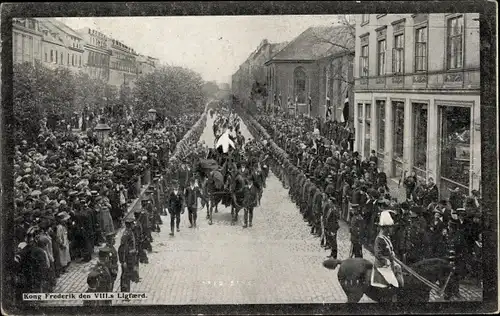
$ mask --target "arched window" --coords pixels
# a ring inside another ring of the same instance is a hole
[[[306,94],[306,85],[307,79],[306,74],[302,67],[298,67],[294,72],[294,97],[297,101],[298,104],[305,104],[306,102],[307,95]]]

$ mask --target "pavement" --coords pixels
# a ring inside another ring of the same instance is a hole
[[[142,292],[147,294],[147,299],[124,301],[113,300],[113,305],[157,304],[162,305],[197,304],[257,304],[280,303],[344,303],[347,299],[337,279],[337,270],[326,270],[322,264],[329,252],[320,247],[320,240],[310,234],[310,227],[303,221],[298,209],[290,200],[280,181],[271,172],[260,205],[254,211],[253,227],[243,229],[243,212],[240,212],[238,225],[232,226],[229,208],[219,207],[219,212],[213,214],[214,224],[208,226],[205,209],[198,211],[198,227],[190,229],[186,211],[181,217],[180,232],[169,237],[169,217],[162,217],[164,224],[160,233],[153,233],[153,252],[149,254],[149,264],[140,264],[140,283],[132,283],[131,292]],[[92,263],[80,265],[75,264],[65,276],[58,281],[56,292],[85,292],[87,275]],[[348,258],[350,249],[349,230],[346,223],[341,222],[338,234],[338,258]],[[460,291],[466,300],[481,300],[481,290],[462,286]],[[208,114],[206,127],[201,137],[209,145],[213,144],[212,120]],[[82,305],[81,301],[57,302],[57,305]],[[246,126],[242,124],[241,129],[246,139],[252,138]],[[372,254],[363,248],[363,256],[369,260],[373,260]],[[360,302],[367,303],[372,301],[364,295]],[[441,299],[433,295],[431,300],[436,301]],[[119,289],[115,283],[115,290]]]

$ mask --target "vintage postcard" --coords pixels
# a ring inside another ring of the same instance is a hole
[[[283,314],[496,312],[498,297],[498,220],[496,4],[488,1],[439,1],[415,3],[407,1],[247,2],[6,4],[2,5],[2,163],[2,309],[9,315],[43,313],[79,313]]]

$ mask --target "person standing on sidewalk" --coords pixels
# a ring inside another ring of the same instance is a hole
[[[125,225],[126,227],[121,239],[120,245],[118,249],[118,254],[121,265],[122,271],[121,275],[120,286],[121,292],[130,292],[130,283],[134,277],[134,270],[136,259],[137,254],[135,237],[133,232],[134,218],[127,218],[125,221]]]

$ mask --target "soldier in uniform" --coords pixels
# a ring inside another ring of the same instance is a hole
[[[353,215],[351,219],[350,229],[351,237],[351,257],[359,258],[363,258],[361,241],[363,225],[364,225],[364,220],[359,209],[357,207],[352,209]]]
[[[106,233],[106,248],[109,249],[110,253],[109,264],[110,276],[111,274],[113,285],[115,281],[118,273],[118,253],[115,247],[115,233]]]
[[[258,163],[256,167],[251,173],[251,177],[250,177],[253,183],[253,186],[257,189],[258,197],[257,201],[257,205],[260,205],[260,202],[265,184],[265,179],[259,164]]]
[[[121,239],[120,245],[118,250],[119,260],[120,261],[122,270],[120,286],[122,292],[130,292],[130,281],[138,282],[138,273],[136,273],[136,263],[137,253],[136,242],[133,230],[134,222],[134,218],[126,218],[125,223],[126,227]]]
[[[96,266],[93,267],[87,278],[87,283],[89,286],[87,292],[113,292],[113,280],[111,274],[109,270],[109,263],[111,252],[110,248],[104,247],[99,250],[99,260]],[[91,301],[87,304],[95,306],[102,306],[111,305],[111,300],[97,300],[95,301]]]
[[[310,222],[312,223],[312,228],[311,233],[318,237],[322,236],[321,235],[321,224],[322,202],[322,192],[318,189],[320,188],[316,188],[312,201],[312,209]]]
[[[245,170],[243,163],[232,184],[230,191],[233,195],[234,211],[232,211],[233,218],[231,223],[233,226],[236,222],[239,212],[243,206],[244,202],[244,189],[246,181],[245,175],[247,174]]]
[[[331,249],[331,253],[329,257],[336,259],[338,254],[337,239],[337,232],[339,228],[338,217],[337,211],[335,205],[333,198],[324,197],[327,199],[325,205],[323,209],[325,226],[325,234],[327,246]]]
[[[147,217],[145,213],[142,209],[134,210],[135,221],[134,232],[136,239],[136,245],[138,253],[138,259],[140,263],[148,263],[148,259],[146,250],[151,247],[148,236],[150,233],[147,221]]]

